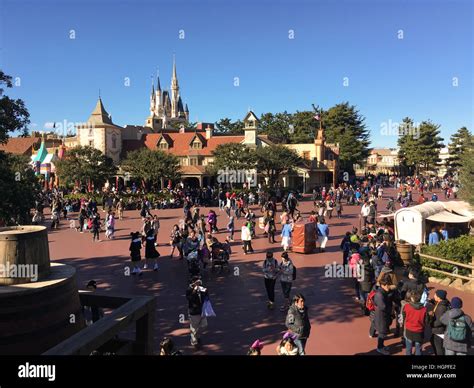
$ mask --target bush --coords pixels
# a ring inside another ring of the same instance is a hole
[[[439,244],[425,246],[421,249],[421,253],[436,257],[442,258],[461,263],[468,264],[472,264],[472,257],[474,253],[474,237],[472,236],[465,235],[458,238],[440,242]],[[424,258],[420,258],[420,262],[423,266],[448,272],[453,273],[455,265],[439,262]],[[462,267],[458,267],[458,275],[470,276],[471,270]],[[430,274],[436,277],[443,277],[442,275],[431,271]]]

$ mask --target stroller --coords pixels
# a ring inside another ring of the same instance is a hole
[[[211,272],[215,272],[218,267],[220,274],[223,270],[230,271],[229,262],[229,252],[227,248],[223,243],[215,242],[211,248]]]
[[[191,278],[195,276],[200,276],[201,272],[199,257],[198,252],[197,250],[193,250],[186,255],[186,259],[187,261],[189,274]]]

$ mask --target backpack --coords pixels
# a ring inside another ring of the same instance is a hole
[[[369,312],[371,311],[375,311],[375,308],[374,297],[376,293],[376,290],[372,290],[368,295],[366,302],[366,308]]]
[[[464,316],[458,317],[460,318],[450,320],[447,328],[447,332],[450,339],[454,341],[461,342],[465,340],[466,340],[467,332],[467,325]]]
[[[293,268],[292,279],[293,281],[296,280],[296,276],[297,272],[296,268],[293,264]]]

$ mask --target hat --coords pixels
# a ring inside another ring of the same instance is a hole
[[[350,241],[354,243],[360,242],[359,241],[359,239],[357,235],[353,235],[350,237]]]
[[[281,255],[282,258],[287,259],[288,259],[288,253],[287,252],[283,252]]]
[[[256,349],[260,350],[264,347],[263,343],[259,340],[257,339],[251,346],[252,349]]]
[[[451,303],[450,303],[452,308],[457,309],[462,308],[463,303],[461,299],[457,297],[455,297],[451,299]]]
[[[437,290],[435,293],[435,295],[439,298],[443,300],[445,300],[447,296],[447,292],[444,290]]]

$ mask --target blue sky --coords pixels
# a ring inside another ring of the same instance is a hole
[[[107,0],[85,1],[49,1],[0,0],[0,69],[14,77],[19,77],[21,84],[8,91],[9,96],[23,98],[31,114],[32,129],[43,130],[45,122],[85,122],[96,103],[99,88],[106,108],[117,124],[143,125],[148,114],[151,76],[159,68],[162,87],[170,87],[172,57],[175,52],[182,97],[189,105],[191,120],[213,122],[223,117],[242,118],[250,107],[255,113],[306,110],[314,103],[327,108],[339,102],[348,101],[359,108],[371,132],[372,146],[395,146],[397,137],[381,134],[382,125],[401,121],[404,116],[411,116],[417,123],[428,118],[440,125],[445,140],[461,126],[473,129],[473,2],[468,0],[324,1],[267,1],[229,0],[117,1]],[[185,39],[179,39],[179,30],[184,30]],[[239,77],[240,86],[234,86],[234,77]],[[126,76],[130,78],[130,86],[124,86]],[[75,30],[75,39],[70,39],[70,30]],[[294,30],[294,39],[289,39],[289,30]],[[343,86],[344,77],[348,77],[349,85]],[[453,86],[453,77],[457,77],[458,86]],[[399,39],[399,30],[403,30],[403,39]]]

